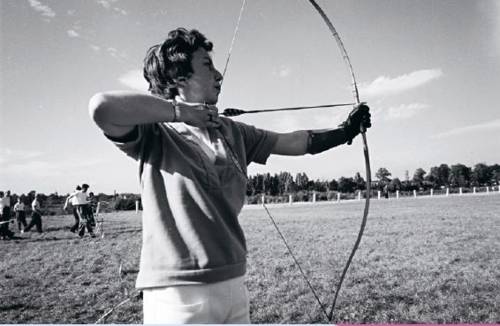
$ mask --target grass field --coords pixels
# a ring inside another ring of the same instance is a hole
[[[474,196],[461,196],[373,201],[364,237],[339,296],[334,322],[365,323],[500,323],[500,194]],[[67,230],[74,219],[70,216],[44,217],[45,234],[22,235],[22,239],[0,242],[0,323],[93,323],[107,311],[133,294],[141,241],[140,216],[132,212],[105,214],[105,237],[96,239],[86,238],[81,240]],[[244,209],[240,218],[248,240],[248,285],[251,297],[251,319],[253,323],[325,323],[318,306],[262,208]],[[353,201],[337,204],[299,205],[269,208],[323,302],[329,305],[333,298],[333,291],[358,232],[364,202]],[[142,323],[142,300],[134,295],[131,300],[116,309],[105,319],[105,323]]]

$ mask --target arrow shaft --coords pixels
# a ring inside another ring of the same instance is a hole
[[[239,114],[256,113],[270,112],[287,111],[302,110],[320,108],[340,107],[343,106],[351,106],[355,104],[356,103],[344,103],[340,104],[327,104],[323,105],[305,106],[292,107],[280,108],[270,108],[254,110],[249,110],[247,111],[243,110],[239,110],[242,112]]]

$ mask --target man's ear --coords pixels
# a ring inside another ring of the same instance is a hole
[[[185,87],[187,82],[188,77],[182,76],[177,78],[176,77],[175,82],[177,87]]]

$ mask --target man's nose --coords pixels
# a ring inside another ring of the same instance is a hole
[[[223,79],[223,77],[221,73],[216,69],[215,72],[215,79],[217,82],[221,82]]]

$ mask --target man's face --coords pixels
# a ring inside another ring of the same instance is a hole
[[[204,48],[200,48],[193,53],[191,64],[194,72],[187,78],[180,88],[182,88],[181,93],[183,96],[185,101],[190,102],[212,104],[216,104],[218,100],[218,96],[220,92],[221,86],[222,76],[219,71],[215,69],[211,58],[208,52]]]

